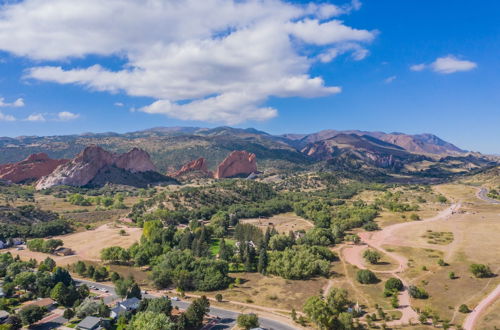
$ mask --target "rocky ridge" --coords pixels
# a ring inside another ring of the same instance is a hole
[[[130,173],[137,173],[155,171],[155,167],[150,158],[148,153],[140,149],[135,148],[128,152],[123,154],[114,154],[105,150],[95,144],[87,147],[73,159],[66,163],[58,167],[50,174],[41,178],[36,184],[36,189],[39,190],[48,188],[59,185],[84,186],[93,180],[103,169],[111,167],[120,169]]]
[[[256,155],[252,153],[245,151],[233,151],[219,164],[214,173],[214,178],[226,178],[238,176],[243,175],[249,175],[253,173],[257,172]]]
[[[58,166],[66,163],[70,160],[64,159],[52,159],[45,153],[38,153],[31,155],[22,161],[15,163],[0,165],[0,179],[14,183],[25,183],[37,180],[44,176],[46,176],[53,172]]]
[[[201,175],[202,176],[206,176],[210,177],[213,175],[211,171],[208,170],[207,162],[205,158],[201,157],[199,158],[191,161],[183,165],[180,170],[173,172],[169,172],[167,175],[175,178],[187,175],[193,173],[197,173]]]

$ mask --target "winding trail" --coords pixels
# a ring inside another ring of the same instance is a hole
[[[463,327],[466,330],[473,330],[480,316],[485,312],[487,308],[491,305],[498,299],[500,299],[500,285],[499,285],[474,308],[472,312],[468,314],[464,322]],[[488,191],[486,188],[482,187],[478,189],[476,196],[480,199],[489,203],[494,204],[500,204],[500,201],[495,200],[491,198],[487,197]]]
[[[403,282],[404,288],[398,295],[398,299],[399,305],[398,310],[402,312],[402,316],[399,320],[395,320],[388,323],[389,326],[409,324],[413,321],[417,321],[418,315],[416,311],[411,308],[411,300],[408,289],[409,283],[403,278],[399,274],[405,271],[408,267],[408,258],[387,250],[382,246],[388,243],[394,236],[394,232],[399,229],[406,227],[417,226],[422,223],[431,222],[446,219],[450,217],[461,207],[461,203],[456,203],[431,218],[425,219],[420,221],[400,223],[389,226],[377,232],[366,232],[358,233],[363,244],[357,245],[353,245],[349,248],[341,249],[344,260],[361,269],[366,269],[362,256],[362,251],[368,247],[368,246],[385,254],[397,262],[397,268],[392,270],[378,271],[373,271],[376,273],[382,273],[389,274],[399,279]]]

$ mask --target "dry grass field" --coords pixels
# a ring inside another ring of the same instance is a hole
[[[213,298],[218,292],[223,295],[224,300],[236,301],[243,303],[248,303],[278,309],[290,310],[294,308],[297,310],[302,310],[302,306],[310,296],[320,294],[328,279],[320,277],[309,280],[288,280],[274,276],[264,276],[258,273],[233,273],[230,277],[240,278],[242,283],[231,288],[224,290],[207,293],[208,292],[192,292],[200,295],[204,294]]]
[[[100,262],[100,251],[104,248],[112,246],[119,246],[127,248],[140,239],[142,232],[142,228],[131,228],[123,226],[119,227],[112,224],[105,224],[93,230],[89,230],[81,232],[72,233],[67,235],[57,236],[52,238],[63,240],[65,247],[70,248],[75,252],[74,255],[66,256],[50,256],[57,264],[62,266],[76,262],[78,260]],[[43,253],[33,252],[25,249],[20,251],[11,248],[12,255],[19,255],[24,259],[34,258],[40,261],[46,258],[48,255]],[[123,236],[118,233],[122,228],[128,234]]]
[[[497,236],[500,231],[500,206],[488,204],[474,197],[478,188],[461,185],[443,185],[436,188],[452,200],[462,202],[462,209],[447,219],[424,223],[415,222],[415,225],[405,227],[400,230],[396,230],[388,248],[395,252],[406,256],[409,260],[409,268],[402,274],[416,285],[424,287],[430,293],[430,298],[426,300],[413,300],[415,306],[422,308],[429,306],[438,312],[441,318],[451,320],[456,324],[461,324],[465,318],[464,314],[455,311],[462,302],[473,308],[495,287],[500,283],[500,276],[489,279],[478,279],[473,277],[469,270],[470,263],[486,263],[497,275],[500,270],[500,259],[497,254],[500,249],[500,241]],[[429,243],[429,235],[430,233],[446,232],[447,239],[446,244]],[[446,266],[439,266],[436,261],[441,257],[450,265]],[[453,279],[449,277],[449,272],[454,272],[457,278]],[[490,316],[489,323],[494,322]],[[423,270],[424,265],[427,270]]]
[[[403,212],[393,212],[385,210],[382,210],[376,220],[380,227],[383,228],[393,224],[411,221],[409,217],[413,214],[417,214],[420,219],[430,218],[434,216],[450,204],[444,203],[439,203],[437,200],[438,192],[430,188],[426,189],[407,189],[400,187],[388,190],[393,193],[399,192],[402,193],[400,200],[402,202],[414,205],[418,205],[419,209],[418,211]],[[357,200],[361,200],[367,203],[373,203],[377,198],[381,198],[384,194],[384,192],[378,191],[371,191],[367,190],[358,194],[352,198],[353,201]]]
[[[244,219],[240,220],[240,223],[252,224],[258,227],[264,231],[269,227],[273,227],[280,233],[287,233],[290,231],[298,231],[302,230],[306,231],[313,228],[313,224],[309,221],[292,213],[285,213],[266,218],[262,218]]]
[[[500,300],[497,300],[495,303],[488,308],[477,325],[478,330],[479,329],[485,329],[490,330],[499,329],[500,327]]]

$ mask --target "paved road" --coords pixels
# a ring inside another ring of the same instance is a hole
[[[477,195],[479,198],[487,202],[494,204],[500,204],[500,201],[495,199],[493,199],[487,196],[489,190],[483,187],[478,191]]]
[[[220,318],[221,320],[218,325],[211,328],[215,330],[226,329],[230,329],[236,325],[236,320],[239,313],[215,307],[210,307],[209,314]],[[297,328],[291,326],[274,320],[260,317],[259,320],[261,327],[271,330],[296,330]],[[79,279],[74,282],[85,284],[89,286],[92,285],[100,289],[107,289],[110,295],[105,298],[105,302],[109,303],[110,302],[118,299],[113,286],[103,284],[85,280]],[[172,301],[172,305],[185,310],[191,303],[184,301]],[[156,298],[158,297],[146,293],[143,298]]]

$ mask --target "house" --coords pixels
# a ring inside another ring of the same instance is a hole
[[[256,248],[256,244],[254,242],[250,240],[251,241],[245,241],[245,244],[254,248],[254,249]],[[240,247],[240,243],[239,241],[235,243],[235,247],[238,248]]]
[[[102,318],[91,316],[86,316],[81,322],[77,324],[76,329],[85,330],[93,330],[104,329],[102,326]]]
[[[50,298],[42,298],[40,299],[28,302],[24,304],[23,304],[22,308],[26,308],[24,307],[35,305],[40,307],[44,307],[49,311],[50,311],[56,308],[56,304],[54,300]]]
[[[9,317],[9,313],[4,310],[0,310],[0,324],[4,323],[8,318]]]
[[[0,249],[3,249],[7,247],[7,243],[4,242],[0,240]]]
[[[72,249],[63,247],[60,247],[54,251],[54,254],[58,256],[66,256],[73,255],[74,253]]]
[[[139,306],[140,302],[140,299],[133,297],[117,303],[115,307],[111,309],[110,317],[114,319],[118,318],[119,316],[128,311],[132,311],[136,310]]]

